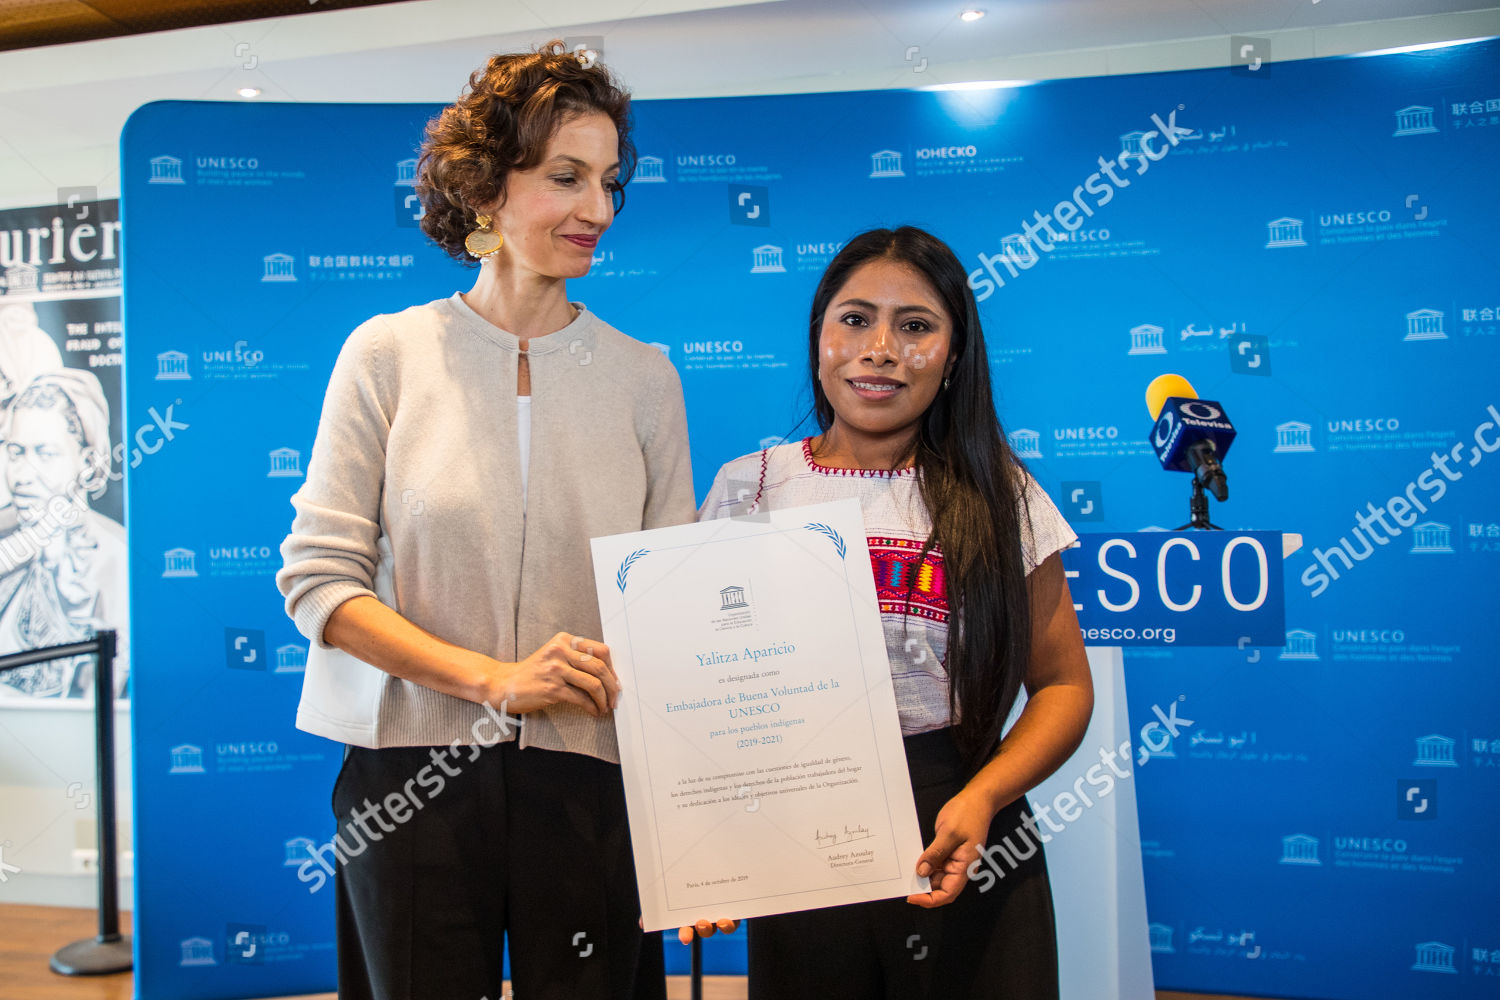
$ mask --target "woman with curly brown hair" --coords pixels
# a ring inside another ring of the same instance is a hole
[[[498,998],[504,942],[519,995],[535,998],[661,998],[665,988],[659,937],[642,933],[613,721],[619,691],[593,593],[589,538],[691,521],[694,504],[682,392],[674,368],[657,350],[622,334],[566,295],[566,281],[589,271],[595,246],[613,221],[634,163],[628,96],[601,65],[573,56],[555,41],[535,53],[496,56],[471,77],[466,93],[429,123],[417,171],[425,232],[453,257],[481,265],[472,289],[364,322],[347,339],[335,365],[277,581],[290,615],[311,644],[297,726],[348,745],[332,799],[339,830],[298,872],[314,891],[332,875],[337,897],[340,998]]]

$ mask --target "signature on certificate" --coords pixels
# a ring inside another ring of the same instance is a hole
[[[868,839],[871,835],[869,828],[863,825],[850,826],[845,823],[842,832],[815,830],[815,845],[819,847],[827,847],[864,839]]]

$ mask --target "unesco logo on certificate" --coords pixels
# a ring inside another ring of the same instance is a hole
[[[719,590],[718,595],[719,606],[715,615],[709,619],[714,632],[726,632],[755,627],[755,617],[750,601],[747,597],[747,587],[739,585],[730,585]]]

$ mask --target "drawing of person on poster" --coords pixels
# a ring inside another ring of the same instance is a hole
[[[41,327],[35,306],[28,302],[7,303],[0,299],[0,427],[17,394],[39,373],[64,367],[61,355],[52,337]],[[0,536],[13,531],[17,523],[16,510],[7,489],[0,488]]]
[[[4,422],[3,479],[16,514],[17,528],[0,540],[0,653],[82,640],[101,627],[117,629],[120,661],[128,664],[126,534],[121,524],[89,507],[89,492],[103,489],[111,468],[109,407],[98,379],[88,371],[60,368],[34,376],[11,400]],[[6,673],[6,685],[33,697],[81,697],[92,692],[92,658],[83,657],[42,663]],[[122,691],[128,677],[123,669],[116,675],[116,696]]]

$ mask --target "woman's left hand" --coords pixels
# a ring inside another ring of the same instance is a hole
[[[979,858],[979,847],[986,839],[995,812],[980,794],[965,788],[944,805],[936,818],[934,839],[921,856],[917,865],[917,875],[929,877],[931,891],[907,896],[907,902],[926,908],[936,908],[953,902],[969,881],[968,867]]]
[[[685,925],[679,928],[679,941],[685,945],[691,944],[695,935],[701,938],[713,937],[717,930],[727,935],[735,932],[738,926],[738,921],[722,918],[716,921],[700,920],[691,925]]]

